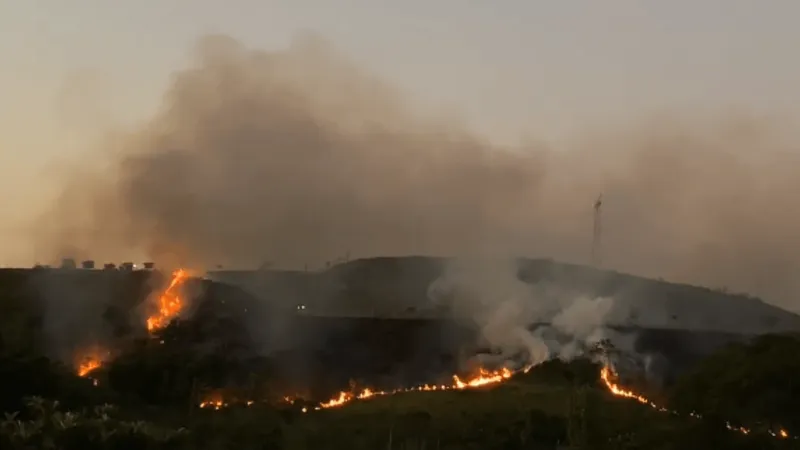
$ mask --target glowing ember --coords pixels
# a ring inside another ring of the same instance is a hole
[[[201,408],[211,408],[217,410],[226,406],[228,405],[222,400],[218,399],[214,400],[209,400],[201,402],[199,406]]]
[[[179,286],[189,277],[188,272],[182,268],[173,273],[170,283],[163,293],[158,297],[158,307],[157,312],[149,317],[146,322],[148,330],[151,332],[164,327],[173,319],[179,315],[183,308],[184,304],[177,291]]]
[[[199,404],[199,407],[205,409],[211,409],[218,410],[230,406],[230,404],[226,402],[220,397],[215,397],[207,400],[203,401]],[[255,402],[251,400],[249,400],[243,403],[247,406],[252,406]]]
[[[612,381],[613,371],[609,366],[604,366],[601,370],[600,376],[605,386],[613,395],[633,399],[641,403],[649,406],[662,412],[670,412],[677,415],[676,412],[667,410],[667,409],[659,406],[645,397],[628,390],[624,389]],[[738,432],[745,435],[750,434],[751,430],[747,428],[732,425],[728,422],[725,427],[729,430]],[[790,437],[789,433],[784,429],[780,429],[777,433],[773,431],[768,431],[773,437],[786,438]],[[692,412],[689,417],[699,419],[703,418],[699,414]],[[796,436],[792,439],[798,439]]]

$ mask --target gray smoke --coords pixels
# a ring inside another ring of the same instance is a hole
[[[617,335],[606,328],[611,318],[625,315],[611,297],[588,298],[578,293],[543,282],[533,285],[519,279],[517,261],[498,259],[458,259],[450,262],[442,275],[430,285],[428,295],[435,306],[446,308],[459,321],[478,330],[484,346],[490,347],[495,352],[477,356],[483,364],[503,364],[516,367],[534,365],[551,358],[571,359],[581,355],[593,344]],[[621,339],[614,339],[632,350],[632,343]]]
[[[66,363],[75,363],[77,359],[87,356],[86,352],[102,346],[111,338],[113,331],[110,325],[103,317],[110,298],[114,298],[114,287],[106,280],[86,277],[76,271],[63,271],[37,270],[30,275],[28,290],[36,294],[29,299],[41,302],[40,309],[42,313],[42,349],[47,356]]]
[[[604,193],[603,257],[606,265],[626,272],[759,294],[788,307],[800,308],[794,300],[800,289],[800,209],[794,194],[800,191],[800,157],[791,127],[752,117],[728,117],[708,123],[663,119],[631,126],[631,131],[580,136],[567,148],[502,148],[450,121],[422,116],[404,102],[402,93],[361,69],[316,37],[301,37],[285,50],[254,51],[226,36],[209,36],[198,41],[193,66],[177,71],[159,112],[147,123],[102,150],[108,171],[73,174],[59,198],[33,231],[42,255],[90,254],[96,259],[123,260],[132,251],[142,252],[162,265],[255,267],[267,260],[284,267],[317,266],[347,252],[352,256],[427,254],[458,256],[478,252],[551,257],[565,261],[587,262],[591,237],[592,203],[600,191]]]

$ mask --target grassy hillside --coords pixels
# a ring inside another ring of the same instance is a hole
[[[191,282],[189,315],[197,315],[195,331],[205,339],[246,347],[251,354],[275,353],[283,362],[275,365],[284,378],[335,389],[354,377],[374,382],[411,384],[456,371],[467,353],[475,350],[478,330],[444,318],[444,312],[430,309],[427,299],[427,288],[442,272],[446,260],[430,258],[378,258],[341,264],[321,273],[287,272],[249,272],[227,273],[231,280],[243,285],[246,290],[208,280]],[[105,347],[120,348],[147,334],[143,326],[147,306],[142,303],[151,293],[163,287],[164,279],[158,272],[27,270],[0,270],[0,323],[0,347],[11,352],[27,348],[68,363],[88,347],[100,343]],[[636,333],[635,346],[639,352],[662,354],[678,371],[690,367],[697,358],[741,337],[748,327],[734,327],[732,332],[682,331],[679,326],[664,326],[643,330],[640,323],[625,320],[639,309],[654,316],[674,316],[671,320],[681,326],[683,317],[730,317],[759,322],[759,316],[751,310],[768,311],[787,323],[797,317],[750,298],[539,260],[522,261],[518,277],[530,283],[546,282],[569,287],[568,293],[590,292],[592,296],[613,296],[618,306],[616,327],[621,333]],[[669,309],[688,304],[689,313],[669,314]],[[386,313],[390,308],[399,308],[403,314]],[[295,310],[296,302],[307,306],[307,310]],[[262,298],[247,294],[260,291]]]
[[[416,384],[458,371],[466,358],[476,350],[478,329],[444,318],[444,311],[431,310],[426,294],[431,283],[443,273],[445,259],[421,258],[381,258],[352,261],[319,273],[269,271],[226,273],[230,280],[242,285],[246,290],[208,280],[191,282],[189,316],[196,316],[179,344],[186,347],[240,348],[244,354],[272,354],[275,376],[300,383],[324,394],[341,388],[352,378],[386,386]],[[0,347],[9,352],[32,351],[71,364],[93,345],[119,350],[148,335],[143,324],[147,306],[142,301],[163,287],[164,279],[158,272],[27,270],[0,270]],[[613,296],[620,308],[615,312],[618,332],[636,335],[634,345],[638,352],[661,355],[669,365],[664,374],[669,380],[704,356],[729,342],[740,340],[749,328],[737,325],[731,332],[681,331],[682,317],[733,317],[759,324],[759,312],[767,311],[787,323],[797,317],[750,298],[541,260],[527,260],[520,263],[519,278],[530,283],[549,282],[571,294],[587,292],[592,296]],[[642,321],[628,320],[638,310],[655,317],[669,317],[673,327],[656,323],[658,329],[641,329]],[[689,313],[669,314],[680,306],[686,306]],[[295,304],[308,305],[306,310],[298,311]],[[397,308],[402,314],[390,313]]]
[[[297,314],[258,299],[235,287],[203,280],[188,281],[184,292],[193,299],[192,314],[155,333],[147,333],[140,310],[144,299],[164,286],[156,272],[0,271],[0,377],[0,410],[7,414],[0,427],[0,448],[115,449],[119,448],[226,449],[336,449],[519,449],[542,448],[620,449],[795,448],[796,440],[771,438],[778,425],[793,433],[799,428],[792,406],[798,403],[800,373],[793,355],[800,351],[799,340],[779,336],[729,348],[698,366],[696,370],[677,380],[674,390],[659,391],[635,376],[626,376],[626,382],[683,412],[663,413],[631,400],[612,396],[598,378],[599,366],[581,360],[566,364],[554,360],[501,384],[473,390],[407,393],[354,401],[338,408],[315,410],[313,406],[355,383],[356,387],[389,388],[447,378],[459,365],[448,366],[434,343],[444,321],[355,319],[336,320]],[[78,376],[68,352],[98,341],[114,353],[87,377]],[[212,410],[199,406],[206,399],[250,399],[256,402]],[[726,421],[755,430],[749,436],[726,430]],[[703,411],[704,420],[688,418],[687,411]],[[263,346],[281,343],[269,355],[264,355]],[[292,405],[282,400],[285,396],[296,398]],[[358,270],[338,278],[357,277]],[[45,399],[24,400],[34,395]]]

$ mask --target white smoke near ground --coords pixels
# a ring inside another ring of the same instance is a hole
[[[529,284],[519,278],[516,260],[470,260],[456,259],[447,265],[442,275],[431,284],[427,296],[437,307],[449,309],[456,320],[478,329],[482,342],[477,345],[490,348],[492,353],[477,355],[481,364],[500,364],[516,368],[539,364],[551,358],[569,360],[585,354],[587,349],[605,339],[609,340],[629,351],[633,350],[632,338],[623,336],[608,328],[610,318],[618,316],[620,305],[609,297],[592,298],[544,282]]]

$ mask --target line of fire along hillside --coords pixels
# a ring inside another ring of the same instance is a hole
[[[506,369],[491,371],[481,368],[475,377],[464,380],[454,375],[452,383],[448,385],[424,385],[411,388],[386,391],[377,391],[366,388],[358,392],[342,391],[333,398],[313,408],[317,410],[339,407],[356,400],[365,400],[385,396],[410,392],[459,390],[470,389],[499,384],[511,379],[516,373],[529,371],[533,366],[529,366],[517,372]],[[170,282],[164,291],[156,297],[154,313],[146,319],[146,326],[151,333],[167,325],[171,320],[179,315],[185,304],[180,295],[178,287],[190,277],[190,273],[182,268],[173,273]],[[616,377],[614,370],[608,364],[601,369],[600,377],[608,392],[618,397],[631,399],[664,413],[679,414],[653,402],[642,395],[623,388],[611,379]],[[91,373],[101,367],[112,355],[95,347],[78,365],[78,374],[82,377],[90,377]],[[221,398],[211,398],[199,403],[201,408],[221,409],[229,405]],[[789,432],[782,428],[765,430],[771,436],[781,439],[798,439],[798,436],[790,436]],[[748,428],[727,423],[726,426],[729,430],[747,435],[754,431]],[[691,413],[690,418],[703,419],[699,414]],[[286,396],[285,401],[292,403],[296,400]],[[249,406],[255,403],[249,400],[243,403]],[[308,408],[303,408],[302,412],[308,412]]]
[[[455,375],[451,385],[425,385],[412,388],[387,391],[377,391],[367,388],[357,392],[349,391],[343,391],[329,400],[312,408],[317,410],[341,407],[351,402],[361,400],[367,400],[384,396],[413,392],[430,392],[476,388],[500,384],[510,379],[517,373],[506,369],[494,372],[481,369],[478,375],[470,379],[463,381]],[[600,377],[606,390],[616,397],[631,399],[664,413],[678,415],[678,413],[658,405],[644,396],[621,387],[611,379],[617,377],[610,365],[604,365],[600,372]],[[230,406],[223,398],[210,398],[200,403],[199,408],[219,410]],[[765,430],[770,436],[780,439],[798,439],[798,436],[791,436],[788,431],[782,428]],[[754,431],[749,428],[726,423],[726,428],[730,431],[748,435]],[[283,397],[285,402],[293,404],[298,400],[291,397]],[[691,413],[689,417],[699,420],[703,418],[699,414]],[[243,403],[248,406],[254,405],[255,401],[249,400]],[[519,372],[526,372],[531,370],[534,366],[529,366]],[[305,413],[309,412],[309,407],[304,407],[300,410]]]

